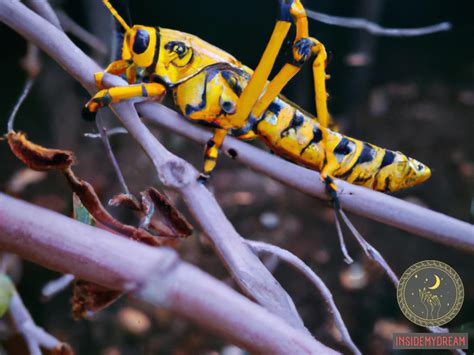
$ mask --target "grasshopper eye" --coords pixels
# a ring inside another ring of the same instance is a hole
[[[135,35],[135,37],[133,47],[133,52],[137,54],[141,54],[145,52],[147,49],[149,45],[150,41],[150,37],[147,31],[145,30],[138,30]]]

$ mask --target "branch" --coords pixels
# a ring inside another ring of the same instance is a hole
[[[301,273],[318,289],[332,316],[334,324],[339,331],[343,344],[354,354],[361,354],[360,350],[356,346],[353,341],[338,309],[334,302],[332,294],[321,278],[308,266],[300,259],[297,256],[286,250],[276,246],[261,242],[247,240],[247,243],[257,255],[269,254],[276,256]]]
[[[34,83],[35,78],[29,77],[26,81],[21,94],[18,99],[14,107],[11,112],[7,122],[7,131],[10,132],[14,130],[14,123],[18,112],[20,108],[28,96]]]
[[[61,31],[62,29],[61,24],[59,19],[55,12],[47,0],[25,0],[26,3],[32,10],[52,24]]]
[[[41,355],[41,351],[40,347],[51,350],[61,348],[62,343],[54,337],[46,332],[40,327],[37,326],[23,303],[21,298],[16,290],[14,290],[9,310],[10,315],[17,330],[24,337],[31,355]]]
[[[413,204],[379,192],[355,185],[336,179],[337,184],[340,190],[339,195],[341,206],[347,211],[400,229],[452,247],[457,247],[470,252],[474,252],[474,227],[470,224],[431,210]],[[231,151],[236,160],[263,174],[273,178],[283,184],[320,199],[328,200],[324,185],[320,180],[318,172],[301,167],[266,152],[249,144],[227,136],[223,146],[223,151],[227,152]],[[205,144],[211,138],[211,133],[207,130],[183,119],[179,114],[161,105],[148,102],[137,105],[139,113],[149,121],[201,144]]]
[[[49,300],[59,293],[64,290],[71,285],[71,284],[75,279],[74,275],[66,274],[56,279],[48,282],[43,286],[41,292],[41,296],[45,301]]]
[[[106,45],[98,38],[91,33],[87,31],[78,24],[63,11],[58,9],[57,13],[59,20],[65,31],[72,34],[90,47],[95,50],[102,55],[106,55],[108,51]]]
[[[310,10],[306,10],[308,17],[326,24],[349,28],[364,30],[374,35],[380,36],[397,37],[408,37],[421,36],[434,33],[448,31],[453,27],[450,22],[444,22],[429,26],[424,27],[407,29],[395,28],[385,28],[377,24],[362,18],[354,18],[334,16],[321,13]]]
[[[171,154],[161,145],[140,120],[134,106],[128,101],[113,106],[113,111],[117,113],[124,126],[137,141],[153,163],[163,184],[178,191],[203,230],[211,239],[215,250],[230,272],[236,282],[244,292],[295,327],[308,333],[302,322],[290,297],[260,261],[245,244],[243,239],[229,222],[213,196],[207,189],[197,182],[198,172],[183,160]],[[96,91],[93,74],[102,69],[70,41],[66,35],[17,1],[0,0],[0,20],[21,34],[47,53],[91,93]],[[125,81],[117,77],[108,76],[110,84],[117,86],[126,85]]]
[[[19,255],[31,261],[60,272],[73,274],[78,277],[112,289],[136,292],[136,296],[154,305],[166,308],[206,328],[251,352],[281,354],[298,353],[307,354],[316,353],[320,354],[335,353],[332,350],[317,342],[308,335],[288,325],[285,321],[252,302],[194,266],[180,260],[175,251],[167,248],[154,248],[134,242],[110,233],[76,221],[56,213],[15,199],[0,193],[0,248]]]

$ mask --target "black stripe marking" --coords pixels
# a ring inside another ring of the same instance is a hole
[[[351,166],[349,170],[344,173],[345,174],[338,176],[342,179],[347,179],[352,173],[357,165],[365,163],[372,161],[375,157],[376,153],[375,149],[370,146],[370,144],[364,142],[362,151],[355,163]],[[368,179],[359,180],[359,178],[358,178],[353,182],[356,182],[367,181]]]
[[[313,136],[311,140],[300,152],[300,156],[303,155],[306,150],[307,149],[313,144],[318,144],[322,139],[322,131],[317,127],[319,126],[314,125],[313,128]],[[324,163],[323,166],[325,165]]]
[[[385,182],[384,190],[386,193],[390,192],[390,187],[389,189],[390,181],[390,177],[386,177]]]
[[[231,129],[229,132],[231,136],[237,137],[245,135],[251,131],[255,129],[258,124],[259,120],[258,122],[255,117],[251,114],[250,114],[244,127],[243,127],[236,129]]]
[[[380,164],[379,170],[383,168],[388,165],[392,164],[395,158],[395,153],[389,150],[385,150],[385,152],[381,165]]]
[[[351,153],[352,151],[351,145],[351,141],[344,137],[343,137],[339,143],[336,147],[333,152],[336,155],[341,155],[345,156]]]
[[[282,138],[288,136],[291,129],[294,129],[295,132],[303,125],[304,121],[304,117],[300,111],[296,110],[295,110],[294,114],[288,126],[281,132],[280,137]]]
[[[359,177],[355,179],[353,183],[355,184],[360,183],[364,183],[370,180],[371,178],[372,180],[372,176],[368,176],[368,177],[361,178]]]
[[[160,30],[158,26],[156,29],[155,27],[156,37],[156,43],[154,56],[152,64],[146,69],[146,71],[148,74],[149,75],[153,75],[155,71],[156,66],[159,58],[160,48],[160,44],[161,40],[160,35]]]
[[[369,144],[365,142],[363,144],[363,148],[357,161],[356,164],[361,164],[373,161],[376,155],[376,150]]]
[[[189,116],[194,113],[203,110],[207,105],[207,90],[208,82],[213,79],[220,69],[217,67],[210,67],[206,69],[205,74],[205,80],[203,90],[201,97],[201,101],[199,104],[195,105],[187,104],[185,108],[185,112],[186,116]]]
[[[207,148],[212,148],[216,144],[214,140],[210,139],[212,140],[209,140],[206,144]]]
[[[148,93],[146,88],[145,85],[141,85],[142,92],[142,96],[144,97],[148,97]]]

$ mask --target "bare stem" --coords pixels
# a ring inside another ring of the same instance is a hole
[[[46,332],[41,328],[37,326],[23,303],[16,289],[13,294],[9,310],[9,312],[16,328],[23,336],[28,346],[31,355],[41,355],[42,353],[40,347],[43,347],[50,350],[58,348],[61,344],[61,342],[51,335]]]
[[[296,270],[301,273],[317,288],[328,308],[328,310],[332,316],[335,325],[340,333],[342,342],[349,350],[350,348],[352,354],[362,354],[354,343],[338,309],[334,302],[332,294],[324,282],[314,271],[295,255],[288,251],[279,247],[262,242],[246,240],[247,243],[257,255],[269,254],[277,257],[291,266]]]
[[[354,262],[352,258],[349,254],[345,243],[344,236],[338,216],[337,211],[334,207],[333,211],[334,215],[334,220],[339,240],[340,248],[344,257],[344,259],[345,263],[350,264]]]
[[[98,38],[91,33],[87,31],[79,25],[70,17],[62,10],[58,10],[57,15],[65,31],[72,34],[90,47],[95,50],[99,53],[103,55],[107,55],[107,46]]]
[[[67,288],[74,280],[75,279],[74,275],[68,274],[66,274],[62,276],[45,284],[41,290],[41,294],[44,300],[48,300],[50,299]]]
[[[344,211],[340,210],[339,211],[344,221],[368,257],[378,264],[387,274],[391,281],[396,288],[398,285],[398,278],[392,269],[388,264],[381,254],[369,243],[365,239],[358,231],[347,216]]]
[[[32,77],[28,77],[23,88],[22,92],[17,101],[8,119],[7,128],[8,132],[12,132],[14,129],[14,122],[18,112],[20,108],[29,94],[34,83],[34,78]]]
[[[96,125],[100,135],[102,141],[104,145],[105,150],[108,157],[113,166],[114,170],[124,193],[128,195],[130,194],[130,192],[124,177],[117,160],[110,143],[109,136],[107,132],[107,128],[104,125],[102,117],[104,112],[98,112],[96,118]]]
[[[326,24],[355,29],[359,29],[364,30],[374,35],[380,36],[397,37],[408,37],[421,36],[440,32],[449,31],[453,26],[448,22],[444,22],[429,26],[423,27],[406,29],[396,28],[385,28],[377,24],[362,18],[354,18],[334,16],[321,13],[310,10],[306,10],[308,17]]]
[[[115,128],[107,129],[106,133],[108,137],[109,137],[120,134],[128,134],[128,131],[122,127],[113,127]],[[88,138],[95,139],[99,139],[101,138],[101,134],[99,133],[85,133],[84,136]]]

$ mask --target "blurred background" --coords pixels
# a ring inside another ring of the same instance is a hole
[[[346,134],[394,150],[399,150],[431,166],[433,177],[423,185],[397,194],[401,198],[471,223],[473,218],[474,156],[474,30],[472,1],[422,0],[343,0],[304,1],[308,9],[333,15],[367,18],[386,27],[412,28],[448,21],[453,25],[452,31],[413,38],[377,37],[362,31],[330,26],[310,20],[310,33],[325,44],[331,54],[327,71],[331,76],[328,86],[331,112]],[[403,316],[397,304],[395,289],[384,274],[367,259],[346,230],[348,249],[356,262],[350,266],[344,264],[337,238],[332,211],[325,203],[288,188],[223,156],[209,185],[234,226],[246,238],[265,241],[286,248],[304,260],[328,285],[356,344],[367,354],[391,354],[392,332],[423,331]],[[37,323],[75,348],[78,354],[212,354],[237,351],[221,340],[162,310],[152,309],[126,297],[90,320],[72,321],[70,314],[70,289],[47,303],[41,302],[40,291],[44,283],[60,275],[26,262],[18,262],[15,271],[21,295]],[[18,114],[15,128],[27,132],[32,141],[45,146],[73,150],[78,157],[77,174],[94,185],[104,202],[121,190],[100,141],[84,137],[84,133],[97,131],[95,125],[82,120],[79,111],[88,98],[84,89],[47,56],[41,55],[43,67],[30,95]],[[171,28],[194,34],[226,50],[250,67],[255,67],[272,30],[276,13],[276,1],[141,1],[132,2],[131,11],[134,23]],[[353,221],[368,241],[379,250],[399,276],[413,263],[427,259],[437,259],[453,266],[465,283],[465,303],[459,315],[447,325],[452,331],[474,331],[474,279],[472,255],[357,216],[352,216]],[[4,141],[0,143],[0,190],[67,215],[71,215],[71,192],[60,174],[34,174],[25,170]],[[289,268],[270,259],[267,263],[293,298],[309,330],[320,340],[335,347],[334,332],[321,298],[307,280]],[[26,52],[26,42],[18,35],[0,24],[2,79],[0,83],[0,128],[5,133],[7,118],[23,87],[26,75],[19,62]],[[126,134],[112,137],[112,144],[130,188],[135,194],[151,185],[159,186],[153,168],[136,143]],[[54,6],[97,37],[108,48],[112,42],[111,20],[100,0],[52,1]],[[182,257],[219,278],[228,281],[228,274],[197,229],[193,236],[182,243],[179,252]],[[202,151],[195,144],[174,134],[152,127],[154,134],[173,152],[201,169]],[[284,94],[310,112],[314,112],[311,69],[309,65],[285,90]],[[92,48],[72,35],[73,40],[104,67],[111,61],[111,53]],[[24,354],[20,339],[3,336],[3,346],[12,354]],[[183,213],[188,214],[179,198],[170,191],[170,196]],[[129,217],[123,210],[110,210],[125,222]],[[109,128],[119,125],[112,117],[106,117]]]

